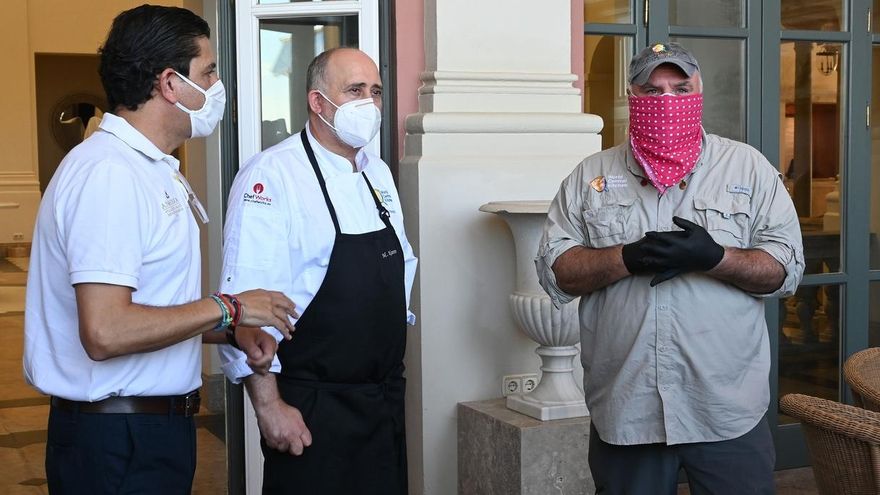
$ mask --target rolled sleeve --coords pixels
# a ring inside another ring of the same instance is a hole
[[[550,206],[542,237],[535,262],[539,282],[556,307],[570,302],[578,297],[567,293],[559,288],[553,266],[558,257],[573,247],[586,245],[582,225],[580,184],[578,170],[563,181],[557,194]]]
[[[557,283],[555,273],[552,269],[552,267],[558,257],[565,252],[573,247],[580,246],[581,244],[571,239],[556,239],[554,240],[542,241],[535,261],[539,282],[549,296],[556,307],[569,303],[577,297],[569,294],[560,289]]]
[[[755,225],[756,227],[752,234],[752,248],[759,249],[767,253],[783,266],[786,274],[784,281],[778,289],[770,293],[753,295],[761,298],[790,296],[795,292],[802,279],[805,267],[802,236],[799,222],[793,202],[773,169],[774,177],[768,176],[766,180],[773,181],[774,186],[768,189],[766,194],[759,202]],[[768,162],[767,169],[772,169]]]
[[[789,245],[773,242],[769,242],[755,247],[767,253],[783,266],[786,274],[785,278],[781,286],[774,292],[763,294],[753,294],[754,296],[763,298],[770,297],[787,297],[792,295],[796,290],[802,278],[805,266],[803,252]]]

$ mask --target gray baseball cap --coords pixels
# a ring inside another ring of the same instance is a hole
[[[629,83],[641,86],[646,83],[654,69],[661,64],[668,63],[674,64],[680,68],[690,77],[696,71],[700,71],[698,63],[691,53],[678,43],[670,42],[668,43],[653,43],[643,49],[632,58],[629,67]]]

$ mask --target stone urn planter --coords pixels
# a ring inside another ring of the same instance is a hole
[[[549,207],[549,201],[507,201],[488,203],[480,207],[480,211],[497,214],[505,220],[513,234],[516,256],[516,286],[509,298],[512,312],[521,329],[539,345],[535,352],[539,355],[542,361],[540,382],[534,390],[526,394],[507,396],[507,408],[541,420],[563,419],[588,415],[584,397],[573,374],[574,368],[573,363],[579,352],[575,345],[579,341],[578,304],[574,301],[557,309],[553,305],[549,297],[539,285],[534,262]]]

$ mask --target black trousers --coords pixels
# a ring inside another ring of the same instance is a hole
[[[678,472],[683,469],[686,473],[691,495],[743,495],[752,494],[769,495],[775,493],[774,475],[775,451],[771,433],[765,416],[750,432],[738,438],[724,441],[674,445],[654,444],[625,446],[611,445],[601,440],[591,424],[589,451],[589,464],[596,486],[596,494],[629,495],[673,495],[677,494]]]
[[[170,495],[190,494],[196,463],[196,438],[194,418],[180,415],[135,414],[95,414],[67,411],[52,407],[50,412],[46,450],[46,469],[49,492],[53,495],[141,494]]]

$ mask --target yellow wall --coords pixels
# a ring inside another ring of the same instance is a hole
[[[4,150],[0,163],[0,244],[21,241],[30,241],[39,198],[38,164],[34,60],[34,53],[94,54],[105,38],[114,17],[121,11],[143,4],[145,0],[3,0],[0,4],[0,17],[4,22],[4,29],[0,31],[0,46],[4,46],[4,65],[6,72],[0,80],[0,108],[5,109],[0,118],[0,149]],[[180,0],[172,1],[150,0],[154,4],[183,6],[198,13],[202,11],[202,0]],[[22,234],[22,238],[13,237],[13,233]]]
[[[0,114],[0,134],[4,152],[0,161],[0,176],[12,173],[33,173],[36,169],[36,162],[34,158],[32,130],[34,126],[33,118],[34,108],[33,102],[32,71],[33,63],[28,44],[22,42],[28,38],[27,21],[27,6],[24,0],[2,2],[0,9],[0,15],[4,20],[4,29],[0,30],[0,46],[4,47],[4,66],[7,72],[0,80],[0,108],[5,109]]]

